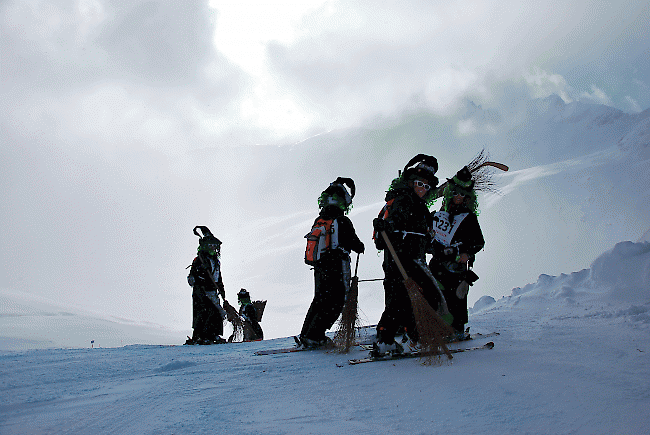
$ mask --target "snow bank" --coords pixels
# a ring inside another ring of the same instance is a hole
[[[492,297],[487,295],[482,297],[475,303],[473,307],[469,309],[470,313],[481,310],[490,306],[494,304],[497,301]]]
[[[578,304],[589,304],[590,310],[584,316],[625,317],[635,321],[650,323],[650,242],[635,243],[627,241],[617,244],[594,260],[589,269],[558,276],[540,275],[537,282],[514,288],[510,296],[504,297],[498,301],[488,296],[481,297],[470,311],[470,315],[489,309],[498,309],[504,306],[514,306],[524,303],[547,307],[554,301],[563,305],[574,311]]]
[[[636,243],[628,242],[620,242],[611,250],[601,255],[592,263],[591,268],[590,280],[596,286],[607,289],[610,295],[619,298],[646,302],[650,301],[650,242]]]

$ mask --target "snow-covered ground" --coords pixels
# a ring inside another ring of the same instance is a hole
[[[257,434],[405,433],[412,434],[522,434],[650,434],[650,242],[624,242],[597,258],[589,269],[555,277],[542,275],[536,283],[513,289],[512,294],[495,301],[487,296],[477,302],[469,319],[472,332],[498,332],[495,349],[459,354],[451,361],[427,367],[415,359],[349,366],[346,359],[364,355],[360,349],[346,355],[318,351],[255,357],[255,350],[292,345],[289,337],[260,342],[212,346],[193,346],[138,344],[120,347],[7,350],[0,351],[0,434],[72,433],[167,434],[210,433]],[[2,327],[3,345],[13,341]],[[13,319],[22,318],[14,306]],[[92,327],[72,322],[69,327]],[[40,318],[32,311],[31,320]]]

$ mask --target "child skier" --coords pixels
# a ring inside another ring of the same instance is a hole
[[[355,192],[355,186],[352,179],[339,177],[324,190],[318,200],[320,211],[319,216],[315,221],[312,230],[306,237],[308,241],[305,261],[314,267],[315,295],[308,311],[300,335],[295,339],[300,346],[312,348],[332,345],[331,340],[324,333],[332,327],[341,312],[351,283],[350,251],[361,253],[366,249],[358,237],[351,221],[345,214],[349,212]],[[310,251],[310,244],[315,249]],[[350,192],[346,189],[346,185],[350,188]]]
[[[427,206],[433,202],[438,181],[436,175],[438,164],[435,157],[419,154],[408,163],[399,177],[393,180],[385,198],[386,203],[378,218],[373,220],[374,238],[377,249],[384,250],[384,260],[382,265],[384,270],[385,309],[377,325],[377,339],[373,347],[373,354],[398,353],[403,351],[402,345],[395,341],[395,335],[402,327],[406,328],[409,337],[413,343],[418,342],[419,336],[409,294],[405,286],[404,279],[393,257],[389,251],[380,233],[385,232],[407,274],[422,288],[424,297],[432,308],[442,315],[449,316],[444,299],[436,287],[435,281],[426,263],[426,250],[431,242],[432,219]]]
[[[433,213],[434,226],[432,246],[433,256],[429,264],[430,268],[434,275],[442,285],[444,295],[453,318],[452,326],[455,330],[457,339],[464,339],[464,326],[468,322],[467,305],[467,295],[470,287],[479,277],[470,269],[474,261],[475,254],[483,248],[485,243],[477,217],[478,213],[478,204],[471,172],[465,167],[449,180],[443,192],[443,202],[441,210]]]

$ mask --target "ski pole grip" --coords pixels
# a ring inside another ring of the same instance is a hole
[[[405,281],[409,278],[405,270],[398,257],[396,252],[385,231],[380,231],[381,234],[394,260],[404,279]]]

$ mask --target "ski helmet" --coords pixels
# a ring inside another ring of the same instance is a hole
[[[205,226],[196,226],[192,232],[200,238],[199,243],[198,252],[204,252],[210,255],[214,255],[219,253],[222,242],[212,234],[210,230]],[[197,232],[197,229],[201,229],[202,235]]]
[[[320,208],[322,208],[328,205],[334,205],[340,208],[345,212],[349,211],[353,199],[355,194],[355,186],[354,181],[350,178],[338,177],[334,182],[330,183],[329,187],[324,190],[320,195],[318,203]],[[346,188],[346,184],[350,189],[350,194]]]

